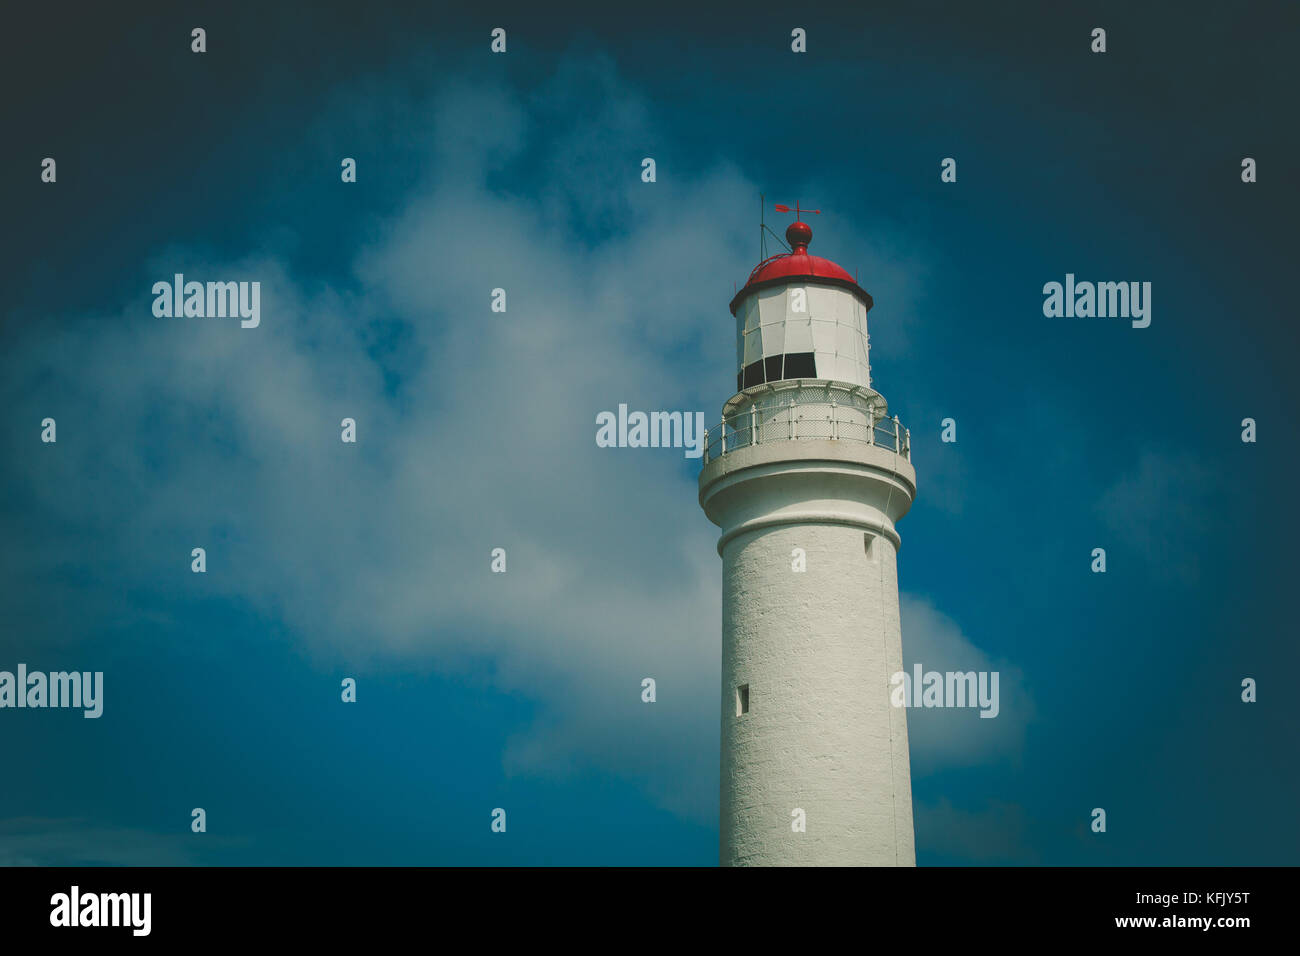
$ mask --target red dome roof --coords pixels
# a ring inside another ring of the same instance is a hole
[[[871,296],[861,288],[850,274],[837,264],[825,258],[809,254],[806,248],[812,237],[811,228],[804,222],[794,222],[785,232],[792,249],[791,253],[778,254],[762,261],[753,269],[745,285],[732,300],[730,307],[733,314],[742,299],[758,288],[799,279],[814,279],[846,287],[864,301],[869,311],[873,304]]]

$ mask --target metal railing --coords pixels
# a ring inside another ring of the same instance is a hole
[[[889,417],[877,416],[874,411],[850,405],[839,405],[835,402],[802,402],[793,399],[764,406],[753,405],[721,420],[718,427],[705,431],[704,464],[739,448],[778,441],[811,440],[832,440],[864,443],[898,453],[910,462],[910,431],[902,426],[897,416]]]

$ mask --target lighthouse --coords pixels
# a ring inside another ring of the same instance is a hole
[[[798,220],[785,231],[790,251],[760,261],[729,305],[736,322],[737,389],[707,434],[699,483],[699,504],[721,532],[716,546],[722,561],[722,631],[720,857],[721,865],[916,865],[905,710],[891,705],[891,677],[903,670],[897,572],[898,522],[916,498],[909,434],[871,383],[867,318],[874,300],[850,274],[830,260],[808,253],[812,228]]]

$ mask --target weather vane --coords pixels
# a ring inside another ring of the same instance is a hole
[[[785,241],[776,233],[767,226],[765,220],[765,197],[760,193],[760,260],[767,260],[767,236],[771,235],[787,252],[792,251]],[[793,211],[787,204],[774,204],[775,210],[785,213],[794,211],[796,215],[796,221],[799,221],[804,213],[820,214],[821,210],[803,210],[798,200]]]
[[[797,200],[794,211],[796,214],[796,220],[800,220],[803,213],[821,214],[819,209],[807,210],[803,210]],[[789,206],[781,204],[775,204],[774,207],[777,211],[784,212],[788,212],[792,211]]]

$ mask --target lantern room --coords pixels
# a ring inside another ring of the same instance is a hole
[[[792,251],[765,259],[752,271],[744,287],[735,296],[729,306],[736,319],[737,391],[766,383],[792,379],[820,379],[870,387],[870,375],[867,315],[874,301],[845,270],[830,260],[807,253],[813,232],[808,224],[797,220],[785,232]]]

